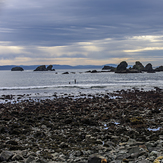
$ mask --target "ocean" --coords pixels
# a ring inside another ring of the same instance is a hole
[[[155,88],[153,87],[158,87],[163,89],[163,72],[151,73],[145,73],[123,74],[118,74],[113,72],[91,73],[85,73],[90,70],[87,69],[60,69],[55,71],[35,72],[31,70],[26,70],[21,72],[17,71],[17,72],[5,70],[0,72],[1,79],[0,80],[0,103],[6,102],[12,99],[5,100],[4,95],[13,95],[14,98],[12,100],[16,100],[21,98],[21,100],[27,99],[31,98],[36,100],[38,99],[55,98],[56,96],[61,97],[66,96],[70,96],[75,97],[83,95],[87,96],[88,95],[105,94],[124,89],[124,90],[131,89],[136,88],[134,89],[151,90]],[[67,71],[70,74],[62,74]],[[97,69],[97,71],[101,71],[101,69]],[[76,79],[76,84],[75,82]]]

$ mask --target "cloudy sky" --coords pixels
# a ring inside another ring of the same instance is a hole
[[[142,62],[144,65],[150,62],[155,66],[163,65],[163,0],[81,0],[4,0],[0,0],[0,65],[25,65],[58,64],[81,65],[101,65],[113,63],[117,64],[124,60],[131,64],[138,60]]]

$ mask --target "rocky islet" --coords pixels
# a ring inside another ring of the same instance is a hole
[[[14,67],[10,70],[13,71],[24,71],[24,69],[22,67],[18,66],[16,67]]]
[[[126,90],[117,91],[112,94],[108,94],[101,96],[91,96],[88,98],[79,98],[75,99],[70,97],[64,98],[57,98],[53,100],[42,100],[38,102],[34,101],[24,101],[14,104],[8,103],[0,104],[0,161],[3,162],[59,162],[87,162],[92,163],[96,161],[99,162],[137,162],[153,162],[163,156],[163,115],[163,91],[159,89],[148,91],[142,91],[134,89],[125,91]],[[112,96],[116,96],[118,98],[109,98]]]

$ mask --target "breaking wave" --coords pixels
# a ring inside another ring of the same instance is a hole
[[[44,86],[35,86],[19,87],[0,87],[1,92],[2,91],[9,90],[27,90],[42,89],[65,89],[63,88],[72,89],[101,89],[106,88],[110,85],[91,85],[88,84],[84,85],[60,85]]]

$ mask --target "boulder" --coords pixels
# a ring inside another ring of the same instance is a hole
[[[10,70],[13,71],[23,71],[25,70],[21,67],[14,67]]]
[[[47,71],[46,66],[44,65],[40,65],[42,66],[38,66],[34,71]]]
[[[126,61],[122,61],[117,67],[115,72],[118,73],[126,73],[127,67],[128,65]]]
[[[140,71],[144,70],[144,67],[141,62],[137,61],[136,60],[134,67],[133,65],[133,69],[139,70]]]
[[[12,156],[14,156],[13,152],[7,151],[3,151],[0,156],[0,162],[5,161],[9,161],[7,160],[11,159]]]
[[[152,67],[152,64],[150,63],[148,63],[145,67],[143,71],[147,72],[148,73],[154,73],[155,72]]]

